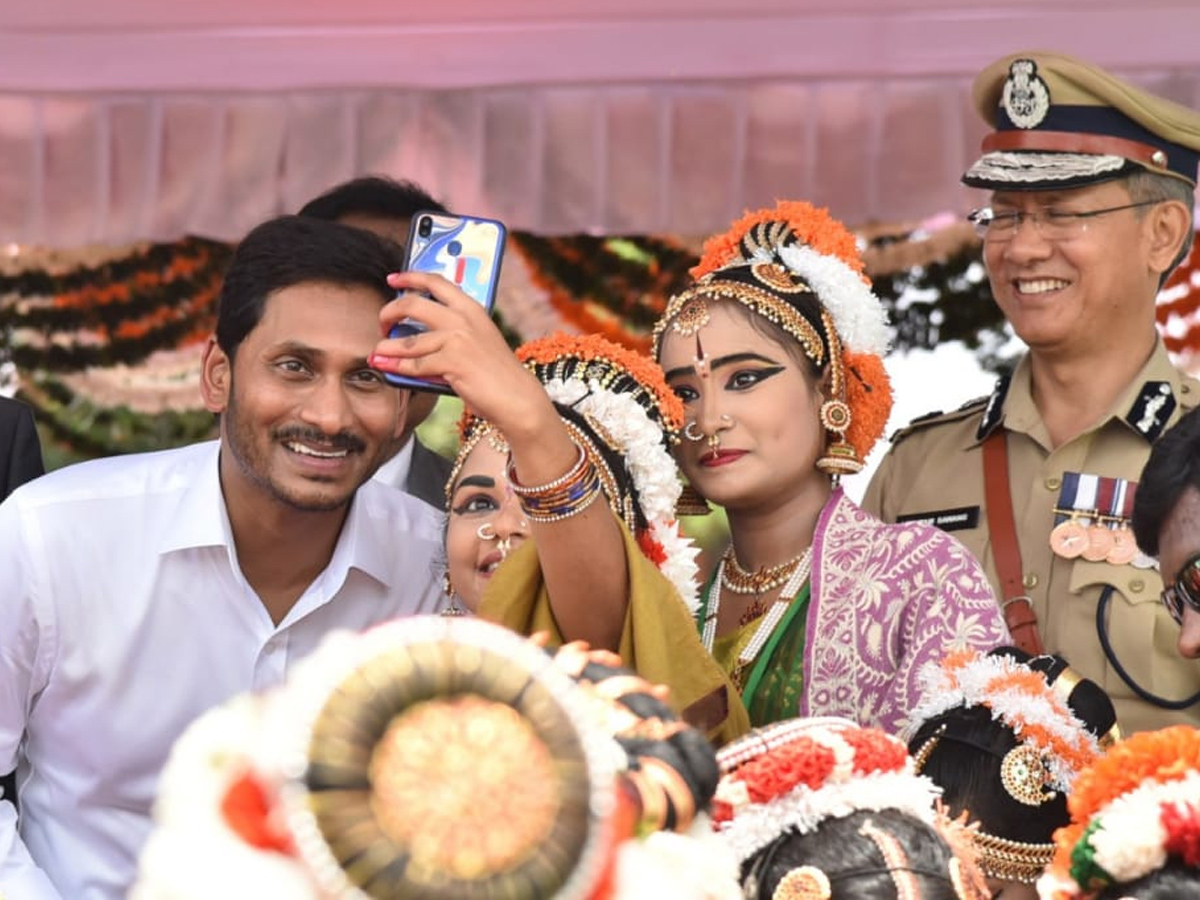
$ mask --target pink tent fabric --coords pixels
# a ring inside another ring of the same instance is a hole
[[[942,210],[964,211],[977,199],[956,184],[984,132],[969,104],[970,77],[984,64],[1012,50],[1046,46],[1086,56],[1180,102],[1200,107],[1200,5],[1193,0],[1006,0],[613,0],[600,4],[569,0],[459,0],[449,3],[343,0],[337,4],[271,0],[210,0],[202,5],[140,0],[46,0],[8,8],[0,33],[0,241],[67,246],[177,237],[188,232],[232,240],[270,214],[290,210],[337,181],[368,171],[415,179],[456,207],[500,216],[516,227],[542,232],[710,232],[743,210],[785,196],[815,200],[852,223],[917,219]]]

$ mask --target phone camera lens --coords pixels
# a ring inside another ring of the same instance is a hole
[[[431,234],[432,226],[432,218],[424,216],[419,220],[418,229],[418,234],[422,237],[427,237]]]

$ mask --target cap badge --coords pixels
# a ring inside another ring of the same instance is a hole
[[[1022,129],[1035,128],[1043,121],[1049,110],[1050,102],[1049,90],[1045,82],[1038,76],[1036,63],[1029,59],[1018,59],[1011,63],[1008,77],[1004,84],[1001,103],[1012,123]]]

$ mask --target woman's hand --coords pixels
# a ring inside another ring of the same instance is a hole
[[[473,412],[492,422],[510,440],[519,440],[523,432],[535,432],[550,416],[557,417],[540,382],[520,364],[484,308],[447,279],[433,273],[405,272],[388,276],[389,285],[403,294],[383,307],[380,316],[384,338],[378,343],[369,363],[381,371],[416,378],[441,378]],[[392,338],[386,336],[396,324],[411,317],[429,329],[422,333]],[[433,300],[414,292],[426,291]]]

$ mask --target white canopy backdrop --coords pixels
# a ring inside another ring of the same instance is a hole
[[[268,215],[291,210],[336,181],[369,171],[414,179],[458,208],[501,216],[513,227],[542,232],[709,232],[723,228],[740,210],[785,196],[822,202],[848,223],[921,219],[940,210],[964,211],[973,199],[956,182],[984,133],[968,102],[971,76],[985,63],[1012,50],[1046,47],[1084,55],[1183,103],[1200,106],[1200,3],[1195,0],[703,0],[459,0],[435,3],[406,0],[212,0],[191,4],[150,0],[5,0],[0,35],[0,241],[58,246],[174,239],[188,232],[232,240]]]

